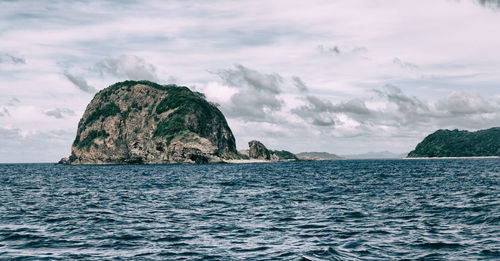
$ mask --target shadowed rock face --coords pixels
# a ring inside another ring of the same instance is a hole
[[[249,158],[253,159],[270,160],[270,154],[268,150],[261,142],[254,140],[253,140],[248,143],[249,145],[249,150],[248,154]]]
[[[72,147],[71,157],[61,160],[61,163],[76,164],[153,164],[176,163],[206,163],[219,162],[225,159],[232,159],[237,157],[235,139],[223,115],[216,107],[205,100],[203,94],[190,91],[187,87],[181,87],[173,85],[160,85],[146,81],[125,81],[113,85],[97,93],[88,106],[79,123],[76,137]]]

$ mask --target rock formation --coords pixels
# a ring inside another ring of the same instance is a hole
[[[74,164],[125,164],[204,163],[220,162],[226,159],[233,159],[238,157],[234,137],[222,113],[212,104],[206,101],[203,94],[191,91],[187,88],[174,85],[160,85],[147,81],[125,81],[113,85],[97,93],[88,106],[80,121],[70,157],[62,160],[61,163]]]
[[[248,142],[249,147],[249,151],[248,154],[249,158],[253,159],[270,160],[270,154],[268,150],[261,142],[255,140],[251,140],[253,141]]]
[[[240,151],[239,152],[240,157],[246,159],[253,159],[273,161],[297,161],[299,160],[296,155],[288,151],[282,150],[268,150],[265,145],[258,141],[253,140],[248,143],[249,145],[249,149]]]

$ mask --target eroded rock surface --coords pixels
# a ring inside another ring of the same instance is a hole
[[[253,159],[270,160],[270,155],[269,151],[261,142],[254,140],[253,140],[248,143],[249,145],[249,149],[248,154],[249,158]]]
[[[160,85],[146,81],[125,81],[113,85],[97,93],[86,109],[84,114],[79,123],[76,137],[72,147],[71,156],[60,163],[73,164],[154,164],[177,163],[209,163],[220,162],[226,159],[233,159],[238,157],[234,137],[222,113],[213,105],[205,100],[203,94],[194,92],[185,87],[170,85]]]

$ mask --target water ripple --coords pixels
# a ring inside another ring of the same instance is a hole
[[[140,260],[413,260],[492,260],[500,258],[500,199],[500,161],[495,159],[459,159],[453,160],[368,160],[263,164],[175,165],[141,166],[62,166],[47,164],[0,164],[0,259],[68,260],[77,259],[93,260],[112,259]]]

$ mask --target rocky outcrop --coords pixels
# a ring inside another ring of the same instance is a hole
[[[269,151],[261,142],[254,140],[253,140],[248,143],[249,147],[249,151],[248,154],[249,158],[253,159],[270,160],[270,155]]]
[[[206,101],[203,94],[191,91],[187,88],[174,85],[160,85],[146,81],[125,81],[113,85],[97,93],[88,106],[80,121],[70,157],[60,161],[67,164],[154,164],[177,163],[207,163],[220,162],[226,159],[233,159],[238,157],[234,137],[222,113],[212,104]]]
[[[245,159],[255,160],[276,161],[274,162],[281,161],[297,161],[299,160],[296,155],[288,151],[282,150],[268,150],[265,145],[258,141],[253,140],[248,143],[249,145],[249,149],[239,151],[240,158]]]

